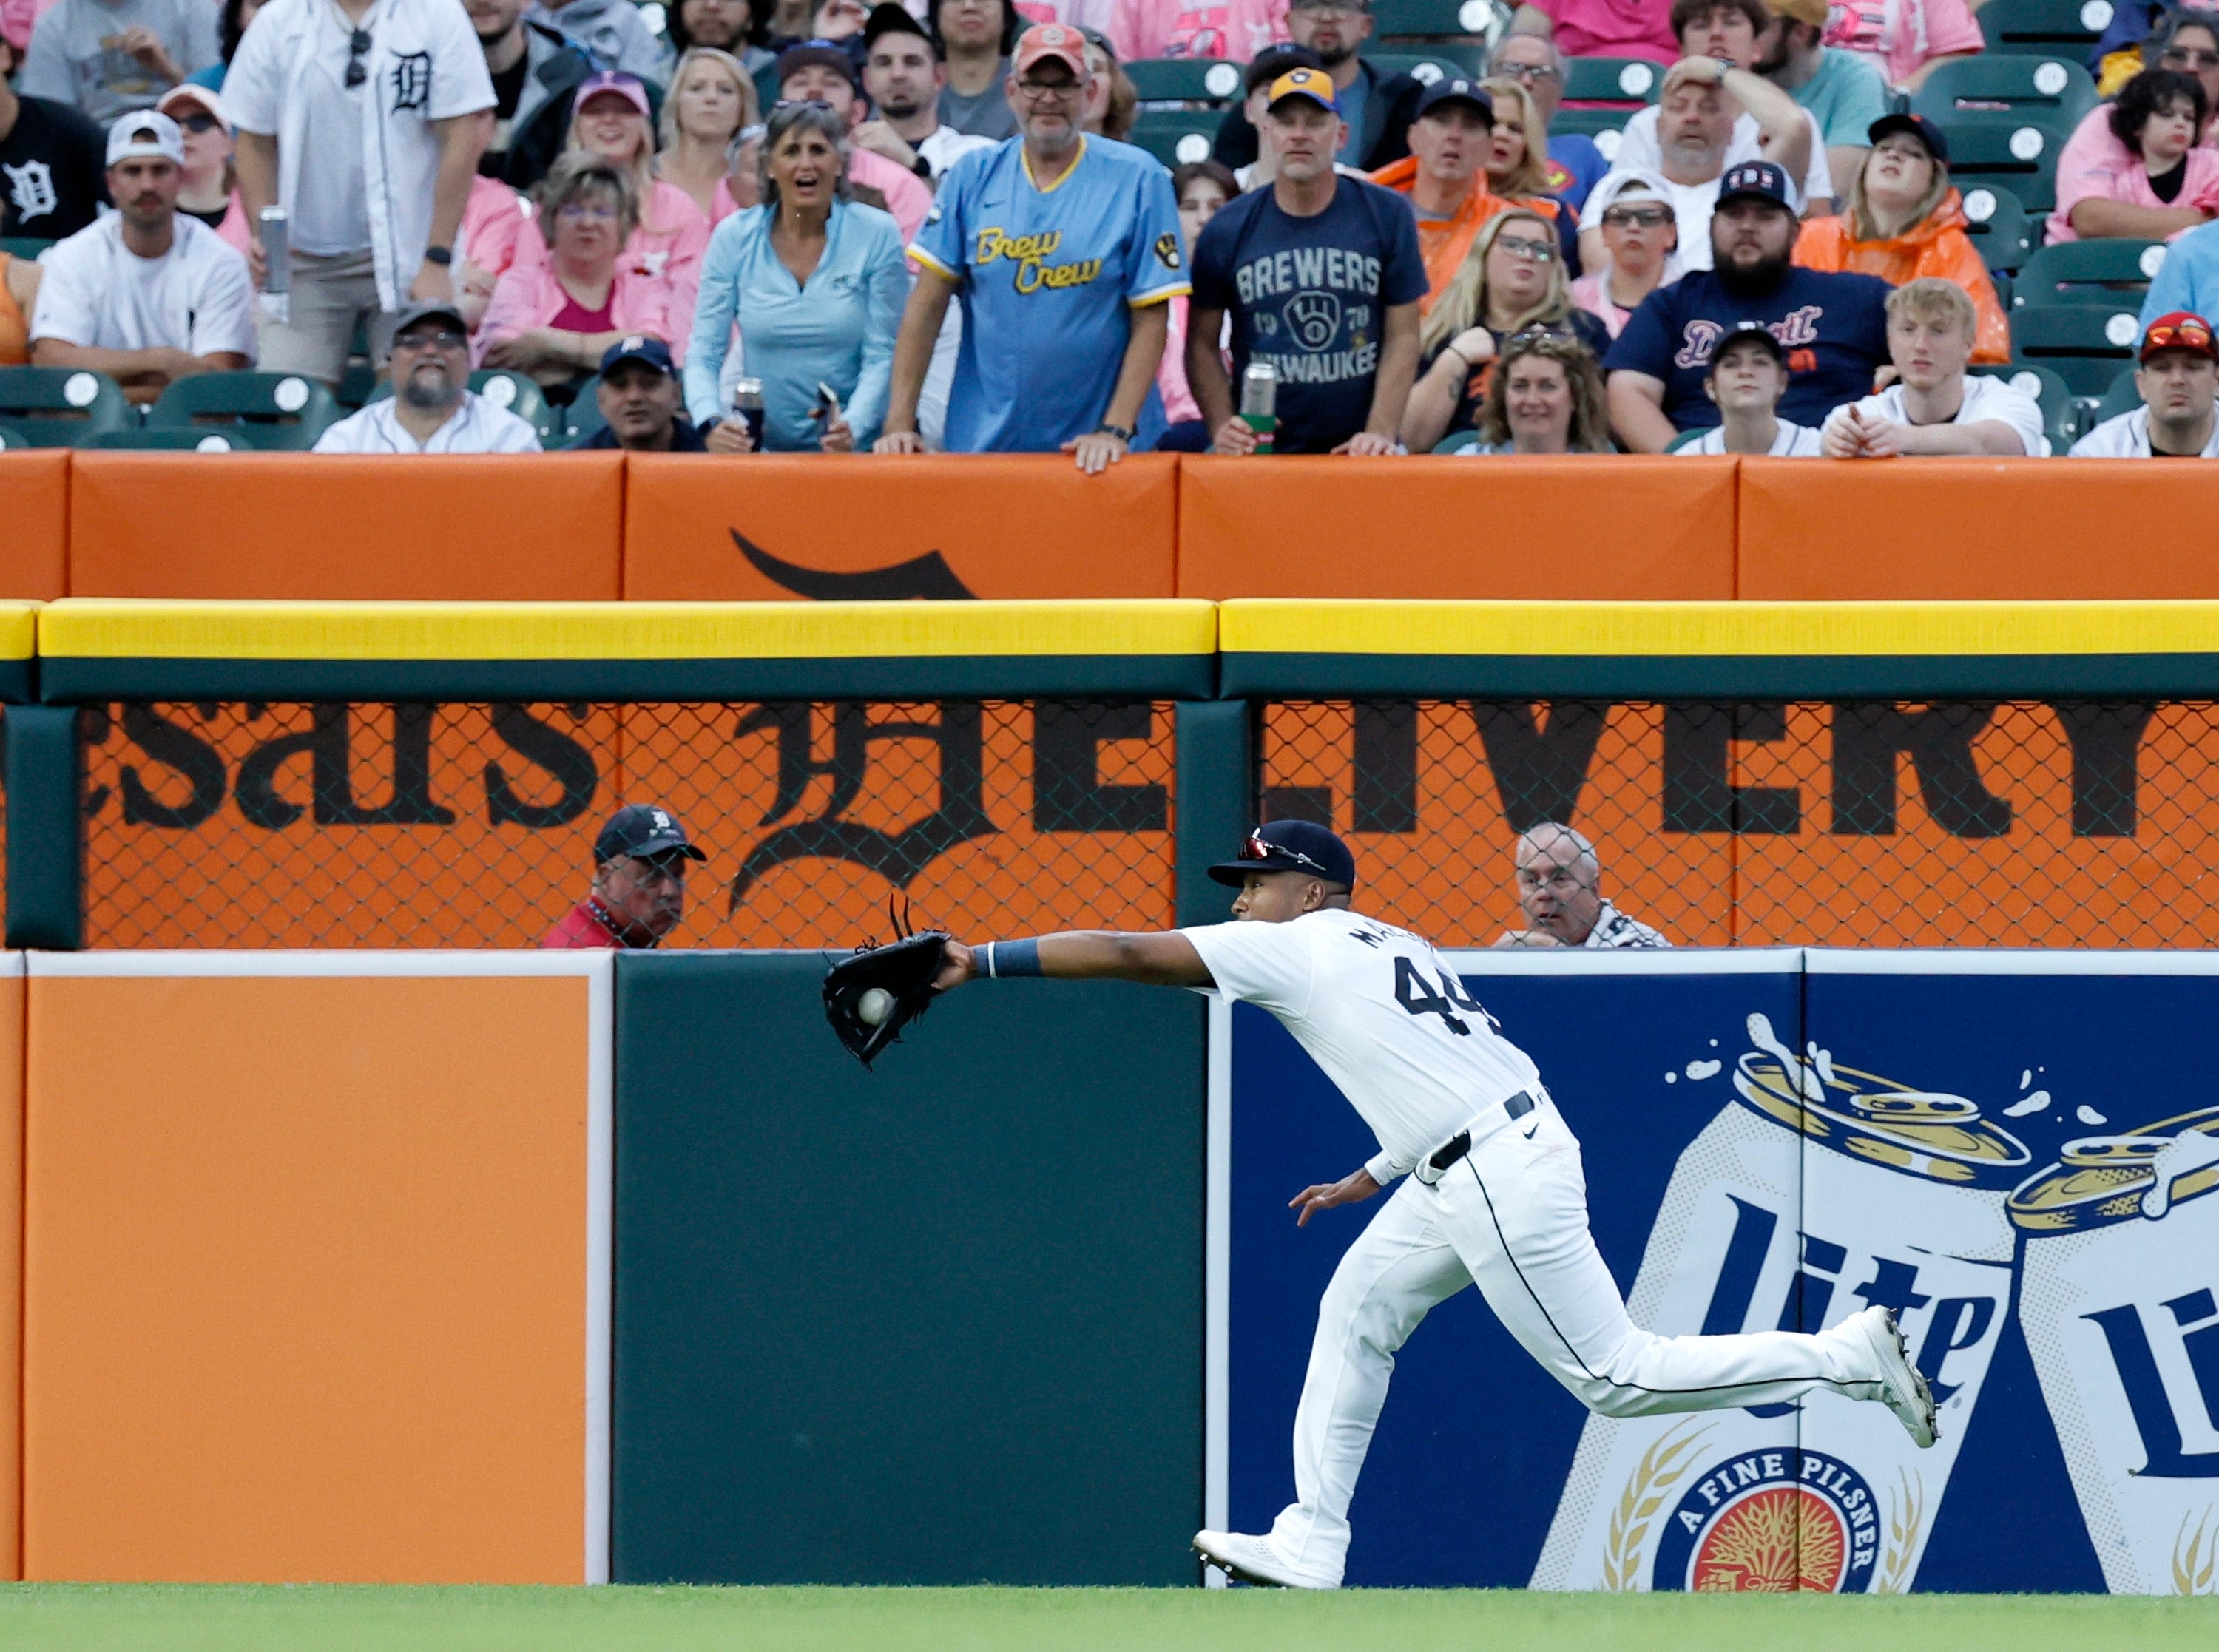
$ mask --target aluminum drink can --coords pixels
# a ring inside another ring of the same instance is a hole
[[[1276,427],[1276,397],[1277,377],[1275,369],[1268,363],[1252,362],[1244,370],[1241,386],[1240,418],[1257,434],[1256,453],[1267,454],[1273,452]]]
[[[1670,1335],[1822,1329],[1878,1303],[1893,1307],[1942,1405],[1942,1442],[1922,1451],[1885,1407],[1820,1390],[1795,1403],[1617,1419],[1590,1414],[1531,1585],[1537,1588],[1895,1593],[1910,1588],[2009,1309],[2015,1239],[2004,1203],[2030,1157],[2017,1139],[1981,1118],[1977,1105],[1834,1062],[1830,1052],[1791,1053],[1762,1015],[1748,1017],[1751,1049],[1730,1071],[1734,1096],[1678,1158],[1627,1304],[1635,1324]]]
[[[289,214],[282,205],[262,208],[258,215],[259,234],[265,255],[265,275],[263,291],[273,295],[289,294]]]
[[[2025,1239],[2018,1317],[2092,1543],[2110,1593],[2211,1594],[2219,1569],[2219,1106],[2204,1106],[2115,1135],[2094,1135],[2067,1143],[2059,1158],[2013,1191],[2008,1212]]]
[[[734,417],[743,421],[749,433],[754,450],[763,451],[765,417],[761,382],[758,378],[743,376],[734,382],[731,396],[731,411]]]

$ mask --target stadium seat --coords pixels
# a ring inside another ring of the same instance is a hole
[[[0,252],[16,258],[34,261],[47,249],[55,244],[53,240],[33,237],[0,236]]]
[[[1616,102],[1629,106],[1656,102],[1660,99],[1664,68],[1646,59],[1595,57],[1566,60],[1563,97],[1569,102]],[[1552,131],[1561,123],[1561,113],[1557,122],[1552,122]]]
[[[567,423],[547,444],[551,446],[563,444],[604,428],[606,423],[598,407],[599,377],[597,374],[581,382],[567,408],[552,408],[552,413],[567,416]]]
[[[1967,222],[1966,228],[1992,272],[2015,271],[2023,266],[2038,239],[2040,227],[2012,190],[1998,183],[1986,180],[1965,185],[1960,197]]]
[[[2029,363],[2015,363],[2006,365],[1974,366],[1967,370],[1971,374],[2003,378],[2038,401],[2043,417],[2045,434],[2054,455],[2064,455],[2079,432],[2079,411],[2072,391],[2063,378],[2054,370]]]
[[[80,445],[104,432],[135,425],[139,417],[115,382],[103,374],[83,369],[11,366],[0,369],[0,413],[32,447],[64,447]]]
[[[1124,66],[1141,103],[1189,103],[1221,107],[1240,100],[1243,90],[1243,65],[1222,59],[1158,59],[1137,60]]]
[[[2141,331],[2134,308],[2109,309],[2093,305],[2043,305],[2013,311],[2011,319],[2015,362],[2048,369],[2059,375],[2074,396],[2093,401],[2107,392],[2121,367],[2133,360]]]
[[[1481,433],[1477,430],[1467,429],[1449,435],[1441,439],[1431,451],[1436,456],[1454,455],[1481,445],[1482,440]]]
[[[1944,128],[1986,122],[2008,124],[2036,115],[2069,132],[2098,101],[2093,79],[2079,63],[2053,57],[2004,55],[1947,60],[1938,65],[1912,99],[1911,109]]]
[[[550,438],[565,438],[569,432],[561,410],[548,401],[540,385],[526,375],[506,370],[480,370],[471,374],[468,387],[492,404],[510,412],[533,425],[544,445],[550,444]],[[389,380],[380,382],[370,396],[371,401],[389,398],[393,393]]]
[[[79,445],[101,450],[223,452],[239,451],[246,445],[222,431],[173,426],[130,428],[105,432]]]
[[[1498,35],[1509,8],[1498,8],[1489,0],[1377,0],[1371,9],[1375,27],[1365,55],[1376,64],[1414,51],[1448,65],[1452,72],[1475,76],[1482,71],[1490,40]]]
[[[1411,73],[1421,84],[1431,85],[1440,79],[1474,72],[1469,65],[1458,63],[1452,58],[1430,49],[1425,53],[1411,54],[1371,54],[1369,59],[1382,75],[1388,78],[1404,73]]]
[[[148,413],[148,427],[221,432],[239,446],[264,450],[306,450],[340,414],[332,390],[320,381],[299,375],[233,372],[199,375],[171,383]]]
[[[28,448],[31,444],[28,438],[7,423],[0,421],[0,450]]]
[[[2136,367],[2130,365],[2120,372],[2093,412],[2090,426],[2134,410],[2142,405],[2141,396],[2136,384]]]
[[[2067,57],[2084,63],[2112,20],[2114,8],[2110,0],[1992,0],[1975,12],[1990,53]]]
[[[1127,141],[1149,152],[1167,167],[1209,158],[1221,116],[1216,110],[1154,109],[1140,112]]]
[[[1945,129],[1951,150],[1951,175],[1961,190],[1998,183],[2010,189],[2029,214],[2045,217],[2054,205],[2056,165],[2070,132],[2045,119],[2030,118],[2023,121],[1952,125]]]
[[[2013,310],[2067,304],[2139,308],[2167,253],[2164,242],[2120,239],[2095,239],[2047,245],[2036,250],[2018,272],[2014,285]]]

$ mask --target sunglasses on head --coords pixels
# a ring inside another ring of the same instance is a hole
[[[1242,842],[1238,859],[1249,861],[1264,861],[1276,855],[1294,860],[1302,866],[1322,873],[1327,870],[1313,859],[1300,852],[1286,847],[1270,844],[1265,840],[1259,829]]]

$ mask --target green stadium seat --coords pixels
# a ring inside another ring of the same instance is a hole
[[[1560,109],[1550,125],[1551,137],[1572,134],[1586,135],[1594,140],[1607,163],[1613,159],[1625,123],[1636,111],[1631,108],[1621,107],[1612,109]]]
[[[556,413],[567,415],[567,423],[547,445],[561,445],[604,428],[606,424],[598,407],[599,376],[597,373],[579,385],[573,400],[567,407],[552,409]]]
[[[2048,368],[2017,362],[2005,365],[1975,366],[1967,370],[1971,374],[2003,378],[2036,400],[2042,413],[2046,437],[2055,456],[2065,454],[2079,432],[2079,411],[2072,389],[2058,373]]]
[[[5,422],[0,422],[0,450],[29,448],[32,444],[27,437]]]
[[[80,445],[104,432],[136,425],[139,416],[115,381],[103,374],[83,369],[11,366],[0,369],[0,415],[33,447],[66,447]]]
[[[549,401],[540,384],[525,375],[507,370],[480,370],[471,374],[468,387],[492,404],[514,413],[533,425],[545,446],[553,438],[567,437],[569,431],[561,409]],[[394,392],[388,379],[379,382],[369,399],[373,401],[389,398]]]
[[[2143,404],[2136,382],[2136,368],[2130,365],[2120,372],[2094,410],[2089,426],[2133,411]]]
[[[307,450],[340,413],[333,391],[320,381],[300,375],[232,372],[199,375],[177,381],[167,388],[147,414],[149,427],[221,432],[239,446],[264,450]]]
[[[1646,59],[1596,57],[1567,59],[1563,96],[1566,101],[1623,103],[1631,106],[1656,102],[1660,98],[1665,68]]]
[[[2068,57],[2084,63],[2112,20],[2114,8],[2110,0],[1992,0],[1974,12],[1990,53]]]
[[[2056,164],[2071,132],[2044,118],[2029,117],[2023,121],[1952,125],[1945,128],[1952,153],[1951,173],[1961,190],[1998,183],[2009,189],[2029,214],[2045,217],[2054,205]]]
[[[1369,59],[1382,76],[1389,78],[1405,73],[1412,74],[1420,84],[1430,85],[1441,79],[1474,72],[1471,67],[1443,53],[1430,48],[1424,53],[1406,54],[1369,53]]]
[[[1140,112],[1127,141],[1147,151],[1168,167],[1209,158],[1221,116],[1215,110],[1153,109]]]
[[[0,252],[34,262],[47,249],[56,244],[51,239],[33,237],[0,236]]]
[[[1440,440],[1431,451],[1436,456],[1458,454],[1482,444],[1482,435],[1477,430],[1468,429],[1450,434]]]
[[[1373,20],[1373,38],[1383,40],[1474,38],[1483,41],[1497,28],[1499,14],[1489,0],[1375,0],[1370,10]]]
[[[2141,332],[2135,308],[2077,305],[2037,306],[2014,311],[2010,318],[2014,349],[2013,363],[2049,369],[2060,376],[2074,396],[2093,401],[2107,392],[2121,367],[2133,360]]]
[[[1668,453],[1676,452],[1694,444],[1708,433],[1710,426],[1691,428],[1680,432],[1668,444],[1664,451]]]
[[[2014,310],[2064,304],[2096,305],[2111,308],[2139,308],[2166,255],[2166,243],[2128,239],[2095,239],[2042,246],[2029,257],[2014,281]]]
[[[1243,95],[1244,66],[1224,59],[1159,59],[1137,60],[1124,66],[1141,103],[1186,103],[1221,107],[1240,101]]]
[[[1961,190],[1961,202],[1967,221],[1966,229],[1992,272],[2015,271],[2023,266],[2039,238],[2040,227],[2012,190],[1998,183],[1985,180],[1967,183]]]
[[[2008,123],[2036,115],[2069,132],[2098,102],[2094,81],[2080,63],[2057,57],[2003,55],[1947,60],[1938,65],[1912,99],[1912,110],[1946,129],[1985,122]]]
[[[174,427],[144,427],[108,431],[79,445],[88,448],[109,450],[141,450],[226,452],[241,450],[246,445],[222,431]]]

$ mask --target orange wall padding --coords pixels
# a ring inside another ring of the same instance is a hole
[[[1235,597],[1425,599],[1731,599],[1734,593],[1735,460],[1632,456],[1591,460],[1445,457],[1362,460],[1323,457],[1197,458],[1182,463],[1179,596],[1222,599]]]
[[[589,981],[582,976],[224,977],[40,976],[29,982],[24,1492],[25,1574],[39,1580],[579,1583],[584,1574]]]
[[[0,1581],[21,1578],[21,1423],[22,1233],[23,1051],[24,979],[17,973],[0,978]],[[22,968],[19,955],[8,960],[15,969]]]
[[[622,456],[614,453],[426,459],[305,455],[89,452],[71,456],[72,596],[390,600],[612,600],[618,599],[624,481]]]
[[[1174,456],[1140,455],[1089,479],[1060,456],[985,456],[844,462],[823,456],[768,456],[723,463],[694,456],[641,456],[631,458],[625,537],[625,597],[642,600],[793,600],[798,596],[900,599],[968,594],[997,599],[1169,598],[1174,594],[1178,461]]]
[[[0,598],[47,600],[65,594],[70,453],[66,450],[16,450],[0,452]]]

